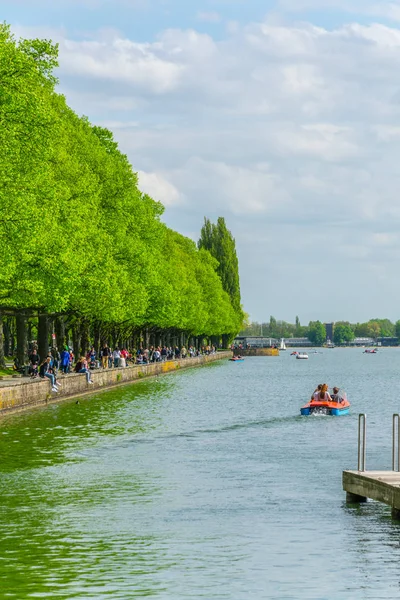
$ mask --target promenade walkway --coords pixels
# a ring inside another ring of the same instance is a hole
[[[57,380],[60,385],[59,393],[52,392],[49,379],[21,377],[4,379],[0,381],[0,415],[29,409],[65,398],[89,394],[110,388],[114,386],[133,383],[144,378],[171,373],[178,370],[201,366],[211,362],[232,358],[232,351],[223,351],[212,354],[196,356],[196,357],[147,364],[107,369],[97,369],[90,372],[93,385],[89,385],[86,380],[85,374],[75,373],[57,376]]]

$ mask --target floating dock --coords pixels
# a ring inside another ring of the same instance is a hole
[[[399,425],[400,419],[400,414],[393,415],[392,463],[392,471],[366,471],[366,414],[360,414],[359,419],[358,442],[358,471],[348,470],[344,471],[342,477],[343,489],[346,493],[346,501],[349,503],[360,503],[365,502],[369,499],[384,503],[392,508],[392,517],[397,520],[400,520],[400,429]],[[397,426],[397,436],[396,433],[396,424]]]
[[[351,503],[355,503],[366,502],[368,498],[377,501],[384,503],[390,506],[392,510],[392,517],[400,521],[400,473],[396,471],[368,471],[364,472],[354,471],[343,471],[343,488],[346,493],[346,502]]]

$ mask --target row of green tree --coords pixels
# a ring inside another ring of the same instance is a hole
[[[26,353],[26,326],[32,319],[45,338],[51,330],[51,320],[62,317],[71,326],[93,331],[95,324],[103,340],[112,331],[119,330],[136,334],[170,332],[176,337],[230,338],[239,331],[243,321],[235,243],[222,218],[214,226],[206,220],[198,246],[191,240],[170,229],[160,219],[164,207],[139,190],[137,177],[125,155],[121,153],[110,131],[91,124],[87,118],[78,116],[68,106],[64,97],[55,91],[56,81],[52,71],[58,64],[58,47],[47,40],[15,40],[7,25],[0,25],[0,207],[0,233],[3,255],[0,277],[0,337],[2,316],[16,318],[19,353]]]
[[[263,336],[277,339],[284,338],[306,337],[315,345],[322,345],[326,340],[326,329],[324,324],[319,321],[312,321],[306,326],[302,326],[297,316],[294,324],[288,323],[284,321],[280,321],[271,316],[269,322],[260,323],[256,322],[247,323],[245,328],[241,331],[240,335],[251,336]],[[400,320],[394,323],[388,319],[372,319],[367,322],[353,324],[346,321],[335,322],[333,329],[333,342],[338,345],[348,343],[353,341],[355,337],[366,337],[374,339],[381,337],[396,337],[400,339]]]

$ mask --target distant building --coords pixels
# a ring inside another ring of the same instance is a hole
[[[349,342],[350,347],[351,346],[370,346],[375,344],[376,340],[370,337],[355,337],[353,341]]]
[[[376,341],[377,341],[378,345],[385,346],[398,346],[399,344],[399,339],[396,337],[378,337]]]
[[[249,348],[269,348],[279,344],[278,340],[274,338],[259,336],[237,336],[233,342],[235,346],[240,346],[241,344],[243,348],[251,347]]]
[[[334,327],[334,323],[333,322],[331,323],[324,323],[326,335],[326,342],[330,341],[333,342]]]
[[[308,338],[304,337],[300,338],[285,338],[285,342],[287,347],[310,347],[313,345],[312,344]]]
[[[279,340],[274,338],[257,336],[237,336],[233,342],[233,344],[237,347],[241,345],[244,348],[268,348],[276,346],[279,348],[281,342],[280,338]],[[309,339],[305,337],[300,338],[282,338],[284,342],[287,347],[308,347],[312,346],[312,345]]]

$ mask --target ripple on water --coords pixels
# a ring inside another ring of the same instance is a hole
[[[4,598],[111,598],[150,597],[166,599],[192,598],[248,600],[271,599],[399,599],[400,526],[390,519],[390,509],[372,501],[360,507],[346,506],[341,486],[341,471],[356,465],[357,412],[368,412],[368,467],[389,468],[391,460],[391,414],[398,411],[400,350],[385,350],[371,357],[356,350],[336,350],[310,356],[309,361],[296,361],[291,357],[246,359],[240,366],[227,362],[82,399],[79,405],[69,402],[27,414],[7,418],[0,427],[2,509],[1,513],[0,574]],[[316,384],[322,381],[345,388],[352,403],[352,413],[346,418],[301,418],[298,411]],[[392,390],[385,402],[376,403],[384,388]]]

